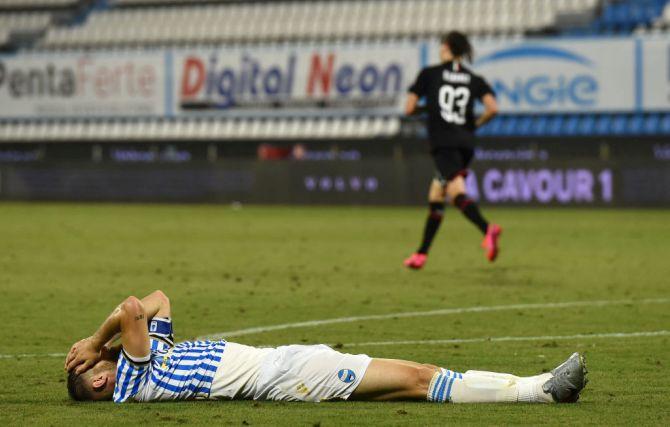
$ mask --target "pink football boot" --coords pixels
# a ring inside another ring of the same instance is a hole
[[[490,262],[494,262],[498,256],[499,250],[498,241],[502,233],[502,229],[499,225],[491,224],[488,228],[487,233],[482,243],[482,247],[485,249],[487,258]]]
[[[404,265],[409,268],[417,270],[422,268],[425,264],[427,260],[427,254],[415,253],[408,258],[404,261]]]

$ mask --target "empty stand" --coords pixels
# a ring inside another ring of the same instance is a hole
[[[49,13],[39,12],[32,12],[28,13],[6,13],[0,14],[0,31],[5,31],[8,33],[13,31],[42,30],[46,29],[49,25],[51,20],[51,16]]]
[[[0,0],[0,8],[7,9],[19,9],[42,8],[55,8],[67,6],[71,6],[75,4],[79,3],[79,0]]]
[[[299,40],[405,37],[437,35],[448,29],[457,29],[473,34],[513,34],[551,27],[558,14],[595,10],[599,0],[349,0],[344,1],[292,1],[219,4],[196,4],[172,6],[131,8],[121,7],[93,13],[82,26],[52,28],[41,43],[43,47],[92,47],[109,46],[160,45],[180,43],[249,42]],[[131,0],[124,0],[113,4],[131,4]]]

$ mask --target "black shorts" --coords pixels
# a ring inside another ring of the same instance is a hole
[[[436,168],[435,179],[439,180],[444,185],[458,176],[467,177],[468,173],[468,168],[474,156],[474,149],[465,147],[445,147],[435,149],[432,153]]]

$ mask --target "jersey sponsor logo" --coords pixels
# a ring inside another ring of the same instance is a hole
[[[351,383],[355,381],[356,377],[355,373],[351,370],[349,369],[343,369],[338,372],[338,377],[342,382],[347,383]]]
[[[594,72],[596,67],[593,61],[584,56],[560,47],[537,45],[522,45],[495,51],[479,59],[475,64],[484,73],[493,75],[491,80],[493,88],[500,99],[516,108],[520,107],[545,109],[567,107],[595,107],[598,102],[600,87],[598,80]],[[504,66],[508,63],[513,68],[509,70]]]

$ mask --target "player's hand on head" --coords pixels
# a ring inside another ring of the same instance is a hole
[[[102,355],[100,350],[96,348],[91,338],[90,337],[79,341],[72,346],[66,358],[65,369],[69,372],[73,370],[78,374],[84,372],[92,367],[100,360]]]

